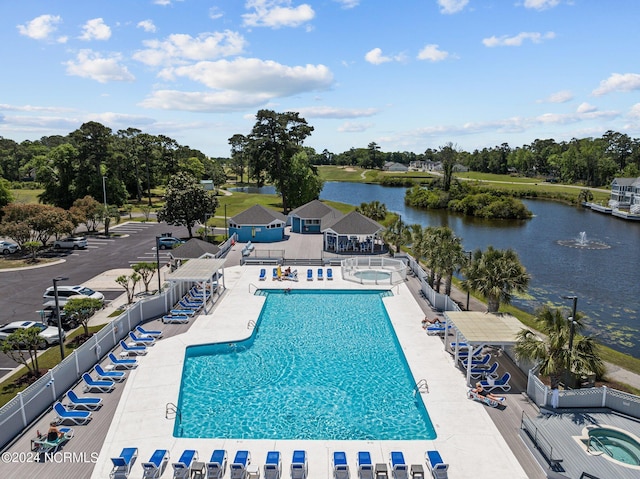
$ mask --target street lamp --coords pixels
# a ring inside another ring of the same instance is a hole
[[[57,322],[59,343],[61,358],[61,362],[65,356],[61,322],[58,291],[57,286],[58,282],[70,279],[66,277],[57,277],[53,279],[54,296],[55,304],[55,309]]]
[[[469,311],[470,295],[470,290],[468,287],[467,289],[466,306],[466,310]],[[469,268],[472,260],[472,251],[466,251],[466,252],[469,256],[469,264],[468,266]]]
[[[103,194],[104,206],[105,210],[105,214],[106,214],[107,208],[107,204],[106,185],[106,176],[102,176]]]
[[[159,242],[160,236],[156,236],[156,259],[157,265],[158,285],[158,294],[161,294],[161,286],[160,269]]]
[[[574,295],[575,296],[562,296],[563,299],[571,299],[573,302],[572,312],[572,316],[569,318],[570,322],[570,331],[568,348],[570,353],[572,352],[573,346],[574,335],[575,331],[577,302],[578,297]]]

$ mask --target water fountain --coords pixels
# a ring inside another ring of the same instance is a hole
[[[559,240],[557,241],[559,245],[581,249],[607,249],[611,247],[605,243],[598,241],[588,240],[586,231],[579,232],[579,233],[577,238],[569,240]]]

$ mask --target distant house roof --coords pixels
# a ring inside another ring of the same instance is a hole
[[[389,171],[408,171],[408,167],[405,165],[400,163],[394,162],[388,162],[384,165],[383,169]]]
[[[286,223],[287,219],[283,214],[267,208],[261,205],[255,205],[228,220],[240,226],[246,225],[253,226],[269,225],[275,221],[279,221]]]
[[[355,211],[352,211],[346,215],[335,220],[322,229],[322,231],[330,230],[340,235],[373,235],[384,229],[384,227],[375,221]]]
[[[319,219],[321,222],[321,228],[330,223],[343,216],[343,213],[336,209],[317,200],[312,200],[312,201],[293,210],[288,215],[292,217],[298,217],[304,219]]]
[[[177,259],[192,259],[206,257],[213,257],[220,251],[219,247],[215,245],[197,238],[192,238],[182,245],[175,249],[170,251],[171,256]]]
[[[634,183],[640,179],[640,178],[614,178],[613,183],[622,186],[630,186],[634,185]]]

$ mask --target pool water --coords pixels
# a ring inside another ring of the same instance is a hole
[[[382,300],[383,291],[338,291],[324,292],[307,291],[269,291],[254,333],[250,339],[238,343],[201,345],[187,348],[178,405],[180,416],[175,422],[174,435],[178,437],[213,438],[341,440],[417,440],[434,439],[436,434],[420,395],[415,393],[415,383],[394,332]]]
[[[378,281],[379,280],[389,280],[391,276],[391,273],[383,271],[371,270],[364,270],[360,271],[354,272],[354,276],[362,280]]]
[[[640,444],[632,438],[623,432],[607,428],[596,428],[589,431],[589,435],[590,439],[589,444],[590,448],[600,451],[608,455],[612,458],[623,463],[636,466],[640,466]]]

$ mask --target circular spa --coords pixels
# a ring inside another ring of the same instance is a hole
[[[607,458],[625,465],[636,466],[640,466],[640,439],[624,430],[610,426],[603,427],[599,426],[587,427],[586,434],[588,438],[584,440],[587,446],[587,451],[593,454],[600,454]]]
[[[406,278],[407,272],[407,266],[402,260],[368,256],[363,257],[353,257],[341,261],[342,276],[346,280],[364,284],[391,285],[403,282]]]

